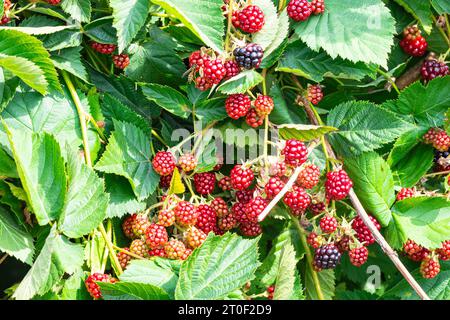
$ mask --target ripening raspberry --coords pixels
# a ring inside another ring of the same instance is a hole
[[[137,214],[134,214],[127,217],[123,220],[122,227],[123,232],[126,237],[130,239],[135,239],[136,237],[132,227],[134,219],[136,218]]]
[[[320,221],[320,227],[323,233],[330,234],[337,230],[338,224],[338,223],[335,217],[331,216],[324,216]]]
[[[94,299],[98,299],[102,298],[102,296],[101,291],[99,286],[96,282],[114,283],[118,280],[114,278],[107,274],[97,273],[93,273],[85,280],[85,284],[86,288],[89,293]]]
[[[358,216],[353,220],[352,225],[352,227],[355,232],[358,239],[363,245],[367,246],[374,243],[375,239],[373,235],[369,229],[365,224],[362,219]],[[372,222],[375,226],[377,230],[381,230],[381,226],[378,222],[374,217],[369,215],[369,217]]]
[[[205,62],[202,68],[203,73],[203,77],[205,78],[207,82],[214,84],[219,84],[221,80],[225,77],[226,73],[226,69],[222,60],[220,59],[215,59],[213,60],[212,59],[205,61]]]
[[[414,240],[408,239],[406,243],[403,245],[403,249],[406,254],[409,255],[413,255],[418,253],[422,251],[423,249],[423,247],[415,242]]]
[[[287,8],[287,12],[290,18],[291,18],[295,21],[303,21],[309,18],[313,11],[310,3],[306,0],[291,0],[288,5]]]
[[[131,260],[131,256],[125,252],[121,251],[120,251],[118,252],[117,253],[117,257],[122,268],[122,269],[126,269],[126,268]],[[123,250],[129,252],[129,248],[123,248]]]
[[[157,223],[158,224],[165,227],[169,227],[173,225],[175,222],[175,214],[173,210],[165,209],[163,209],[158,212]]]
[[[308,155],[308,150],[305,144],[301,141],[293,139],[286,140],[285,145],[280,154],[284,155],[285,163],[290,166],[295,167],[299,166],[306,162]]]
[[[211,206],[207,204],[200,204],[197,209],[198,213],[197,221],[195,225],[195,226],[206,234],[207,234],[212,231],[216,225],[217,221],[217,215],[212,206]],[[225,205],[226,207],[226,202]]]
[[[408,198],[414,197],[415,191],[415,189],[413,188],[403,188],[397,193],[396,197],[397,201],[400,201],[405,199]]]
[[[285,184],[279,177],[275,176],[270,178],[265,186],[265,192],[268,199],[272,199],[282,190],[285,185]]]
[[[179,260],[186,255],[185,254],[186,248],[184,244],[180,241],[176,239],[173,238],[168,241],[164,247],[165,252],[167,258],[175,260]]]
[[[146,214],[143,214],[139,213],[141,214],[136,214],[136,215],[132,221],[132,229],[136,237],[139,237],[144,236],[146,230],[150,225],[151,224]]]
[[[189,58],[189,67],[192,68],[197,72],[204,66],[205,62],[210,60],[212,58],[208,55],[203,53],[200,50],[192,52]]]
[[[181,201],[175,206],[174,211],[177,223],[178,223],[182,226],[190,226],[195,225],[198,217],[199,213],[196,207],[191,203],[187,201]]]
[[[270,96],[258,94],[257,98],[256,99],[253,103],[256,112],[260,117],[264,117],[270,114],[274,107],[274,102],[272,98]]]
[[[261,234],[262,233],[262,229],[259,223],[247,222],[243,222],[245,223],[241,223],[239,226],[240,231],[243,236],[251,237],[255,237]]]
[[[316,165],[312,164],[308,164],[304,166],[304,168],[300,173],[296,181],[297,185],[298,185],[303,188],[308,189],[312,189],[318,184],[320,176],[320,170]]]
[[[228,211],[228,206],[224,199],[220,197],[215,197],[211,203],[211,207],[218,217],[222,217],[229,213],[229,209]]]
[[[439,128],[431,128],[423,137],[425,143],[428,144],[432,144],[435,149],[439,151],[443,152],[447,151],[450,147],[450,136],[443,130]]]
[[[217,225],[220,229],[224,231],[228,231],[236,227],[237,223],[238,223],[236,218],[232,212],[229,213],[223,217],[218,219]]]
[[[185,232],[184,236],[185,240],[189,248],[194,249],[200,246],[206,239],[206,234],[202,231],[194,226],[192,226]]]
[[[434,278],[435,277],[439,274],[440,270],[440,264],[437,258],[437,257],[432,256],[432,257],[425,258],[421,263],[420,268],[420,272],[423,278],[430,279]]]
[[[194,180],[194,185],[196,192],[202,195],[207,195],[213,192],[215,187],[216,179],[215,174],[211,172],[203,172],[201,173],[196,173],[193,178]]]
[[[119,54],[113,56],[113,62],[115,66],[119,69],[125,69],[130,63],[130,59],[128,55],[126,54]]]
[[[405,28],[403,32],[403,38],[400,42],[400,45],[404,52],[412,56],[416,56],[416,57],[424,55],[428,46],[428,44],[421,34],[421,32],[416,25],[409,27]]]
[[[260,126],[264,123],[264,117],[261,117],[259,116],[254,108],[251,108],[248,112],[245,120],[247,124],[251,127],[256,128]]]
[[[225,69],[225,75],[224,79],[227,80],[239,74],[241,70],[240,69],[239,65],[233,60],[228,60],[230,61],[226,61],[224,65]]]
[[[190,154],[191,153],[187,153],[182,155],[181,155],[178,160],[178,165],[184,172],[188,172],[192,171],[196,168],[197,164],[197,160],[194,155]]]
[[[152,223],[146,230],[145,234],[145,238],[147,246],[151,249],[155,249],[158,248],[163,247],[168,240],[168,235],[167,231],[165,227],[161,225]]]
[[[258,6],[254,5],[249,5],[242,10],[236,13],[235,18],[235,24],[234,22],[235,27],[239,27],[243,31],[247,33],[255,33],[261,30],[264,25],[265,21],[265,17],[263,12]]]
[[[232,189],[231,180],[231,178],[227,176],[224,176],[223,178],[219,180],[218,184],[219,188],[220,188],[224,191],[228,191]]]
[[[249,188],[253,181],[254,177],[254,175],[252,169],[241,165],[235,165],[231,172],[230,171],[231,184],[234,190],[243,190]]]
[[[255,223],[258,221],[258,217],[264,210],[267,206],[269,202],[265,199],[259,196],[258,196],[251,200],[244,206],[245,220],[249,222]]]
[[[298,215],[305,212],[305,211],[308,207],[310,204],[311,200],[309,196],[303,188],[297,186],[293,186],[292,190],[288,192],[284,195],[283,202],[291,209],[295,211],[296,211],[296,215]]]
[[[369,252],[367,248],[368,247],[362,246],[358,248],[355,248],[349,251],[349,255],[350,261],[354,266],[359,267],[366,263],[368,256]]]
[[[421,73],[422,79],[426,82],[430,81],[438,77],[442,77],[448,74],[449,74],[449,69],[445,62],[436,60],[437,59],[428,59],[423,62],[421,69]]]
[[[307,99],[314,105],[316,105],[322,100],[323,96],[322,87],[318,84],[314,85],[308,85],[307,92]]]
[[[152,164],[155,171],[157,173],[162,176],[166,176],[172,174],[176,166],[175,159],[173,155],[170,152],[166,151],[161,151],[157,152],[153,159]]]
[[[107,55],[111,54],[115,51],[116,47],[116,45],[114,44],[104,44],[96,42],[91,42],[91,47],[96,51],[103,54],[107,54]]]
[[[149,249],[144,241],[140,239],[136,239],[132,241],[129,248],[130,250],[130,252],[143,258],[146,258],[148,255],[148,249]]]
[[[251,107],[251,102],[250,98],[246,95],[242,94],[235,94],[228,96],[228,97],[225,102],[225,105],[226,111],[229,117],[236,120],[242,117],[246,116]]]
[[[316,15],[322,14],[325,10],[325,5],[324,0],[312,0],[311,3],[311,9],[313,14]]]
[[[353,186],[353,182],[352,181],[344,170],[340,169],[341,170],[332,171],[327,173],[326,178],[325,186],[327,199],[332,200],[340,200],[344,199],[348,195],[350,191]]]

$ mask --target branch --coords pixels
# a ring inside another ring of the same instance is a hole
[[[420,79],[420,73],[421,67],[424,61],[425,60],[435,56],[432,52],[423,59],[413,66],[398,78],[395,83],[397,86],[399,90],[401,90],[405,88],[411,84],[412,83]]]
[[[424,290],[420,286],[414,278],[409,272],[403,264],[398,257],[397,253],[393,250],[373,223],[365,210],[356,194],[353,189],[351,189],[349,195],[350,200],[352,203],[358,215],[373,234],[375,239],[382,249],[393,263],[406,280],[422,300],[430,300],[430,299]],[[325,140],[326,146],[330,156],[336,160],[336,156],[330,145],[326,139]],[[304,107],[308,116],[314,113],[308,103]],[[315,117],[309,119],[313,123],[318,123],[319,121]]]

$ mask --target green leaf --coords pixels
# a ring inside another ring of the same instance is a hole
[[[106,215],[106,211],[109,200],[108,194],[105,193],[105,188],[103,179],[99,178],[95,172],[81,161],[73,152],[69,152],[67,164],[68,188],[63,210],[59,222],[59,230],[67,236],[71,238],[79,238],[89,233],[93,230],[102,222]]]
[[[125,73],[129,78],[135,81],[150,83],[156,83],[175,86],[183,83],[186,81],[182,77],[186,71],[186,67],[183,62],[174,49],[166,45],[161,44],[157,40],[151,39],[140,45],[132,45],[132,52],[133,54],[130,59],[130,65],[126,68]],[[152,69],[152,73],[148,71]]]
[[[47,91],[48,84],[45,78],[44,73],[37,65],[30,61],[24,58],[12,56],[7,56],[0,53],[0,67],[4,68],[14,74],[31,87],[37,91],[43,94]]]
[[[283,11],[279,13],[277,24],[277,27],[275,35],[276,35],[272,42],[271,41],[270,45],[265,48],[264,53],[264,57],[262,63],[263,66],[266,62],[266,59],[280,47],[287,37],[289,32],[289,17],[288,17],[286,9],[283,10]],[[271,29],[274,26],[270,26]]]
[[[130,185],[125,178],[115,175],[106,175],[105,177],[106,191],[109,195],[109,204],[106,213],[107,218],[117,217],[121,217],[129,213],[140,212],[146,208],[145,202],[138,201],[135,196],[133,191]]]
[[[61,25],[57,26],[53,26],[35,27],[1,27],[1,30],[12,30],[16,31],[30,35],[46,35],[56,33],[67,29],[71,29],[78,28],[74,25]]]
[[[81,22],[88,22],[90,21],[91,13],[91,4],[90,0],[63,0],[61,3],[61,8],[74,19]]]
[[[143,92],[148,100],[153,101],[159,106],[172,113],[178,116],[183,118],[187,118],[191,112],[191,104],[189,100],[182,94],[178,91],[170,87],[156,84],[146,84],[142,86]]]
[[[408,238],[425,247],[431,249],[439,248],[442,242],[448,239],[450,232],[450,202],[444,198],[434,197],[423,197],[417,197],[405,199],[396,203],[392,208],[393,219],[388,229],[387,238],[391,245],[396,249],[401,248]]]
[[[276,280],[275,285],[274,300],[290,300],[294,293],[294,288],[296,280],[296,266],[297,262],[296,255],[294,248],[292,244],[288,244],[282,248],[279,264],[279,271]]]
[[[86,289],[84,280],[85,276],[81,270],[77,270],[74,274],[64,281],[64,286],[61,293],[61,300],[91,300],[90,296]]]
[[[290,124],[307,123],[306,115],[303,109],[299,107],[290,100],[291,96],[295,100],[295,93],[288,91],[282,92],[280,84],[274,83],[270,89],[270,96],[273,98],[275,107],[272,111],[269,116],[270,121],[276,124]]]
[[[223,52],[224,16],[221,7],[223,4],[222,0],[198,0],[194,1],[186,0],[153,0],[154,3],[161,6],[167,13],[173,15],[177,18],[210,48],[219,53]]]
[[[56,51],[57,52],[52,52],[51,58],[55,66],[60,69],[68,72],[81,79],[86,82],[88,82],[87,77],[87,73],[85,68],[81,60],[81,55],[80,53],[81,47],[71,47],[73,48],[68,48]]]
[[[249,240],[241,238],[235,234],[227,233],[222,236],[217,236],[210,233],[202,246],[196,249],[182,265],[179,274],[179,279],[175,293],[175,299],[197,300],[202,299],[220,299],[225,297],[229,293],[242,286],[252,278],[255,271],[258,266],[257,258],[258,254],[257,245],[259,238]]]
[[[412,187],[419,182],[423,175],[427,173],[429,169],[431,169],[434,163],[434,151],[431,146],[422,144],[417,144],[408,154],[407,152],[406,157],[395,166],[392,167],[393,172],[395,175],[396,180],[396,184],[406,188]]]
[[[27,300],[32,298],[36,295],[42,295],[49,291],[53,286],[59,282],[64,274],[71,274],[80,269],[83,263],[83,249],[81,245],[71,243],[68,239],[63,236],[58,234],[56,230],[56,226],[54,226],[49,234],[39,255],[36,259],[33,265],[15,291],[13,297],[18,300]]]
[[[244,93],[248,90],[254,87],[263,81],[264,79],[260,74],[253,70],[245,70],[232,78],[224,82],[218,87],[218,91],[230,95],[228,94]]]
[[[114,121],[114,125],[115,131],[112,133],[105,151],[100,159],[95,166],[95,169],[103,172],[116,174],[125,177],[130,183],[135,194],[139,200],[143,200],[154,192],[159,182],[159,177],[153,169],[150,161],[151,155],[150,141],[147,135],[135,125],[119,121]]]
[[[97,19],[89,23],[84,25],[83,29],[85,34],[92,39],[97,42],[107,44],[113,43],[117,43],[117,33],[112,24],[114,18],[110,16],[106,16]]]
[[[173,296],[178,279],[177,275],[172,268],[166,264],[162,263],[157,259],[153,260],[132,260],[124,272],[119,278],[121,282],[128,282],[145,284],[149,284],[164,289],[173,299]]]
[[[326,77],[346,79],[357,80],[361,80],[366,76],[375,77],[376,73],[373,71],[374,69],[361,62],[353,63],[347,60],[342,59],[338,57],[334,59],[330,57],[327,53],[322,50],[316,52],[307,47],[304,43],[299,40],[289,44],[286,48],[277,68],[278,71],[291,73],[311,80],[317,82],[321,82]]]
[[[50,89],[61,90],[56,71],[51,60],[50,60],[48,52],[43,47],[41,42],[34,37],[18,31],[12,30],[0,30],[0,53],[3,56],[17,57],[30,61],[40,69],[44,76],[47,84],[42,84],[43,87],[39,87],[39,92],[43,94],[47,93]]]
[[[334,297],[335,291],[335,275],[334,270],[329,269],[317,272],[317,276],[324,299],[330,300]],[[319,297],[317,293],[317,289],[314,284],[313,277],[313,272],[312,267],[308,265],[306,268],[305,277],[305,287],[306,297],[311,300],[319,300]]]
[[[16,224],[7,211],[2,207],[0,207],[0,251],[5,252],[21,261],[31,265],[32,263],[34,252],[34,248],[33,239],[31,235],[26,232],[23,228]]]
[[[342,155],[357,155],[363,152],[371,151],[379,148],[384,144],[388,143],[412,128],[411,124],[396,117],[395,114],[369,102],[359,101],[351,101],[340,104],[331,111],[328,116],[328,125],[340,129],[330,136],[332,144]]]
[[[66,180],[64,162],[59,145],[55,139],[50,135],[46,133],[42,134],[32,134],[26,132],[9,129],[4,123],[21,182],[30,202],[31,208],[37,219],[40,225],[45,225],[59,217],[64,203],[66,192]]]
[[[435,278],[429,279],[425,279],[421,276],[419,268],[418,268],[411,273],[413,277],[417,280],[419,286],[427,293],[431,300],[450,300],[450,262],[440,261],[441,267],[439,274]],[[384,294],[388,296],[392,295],[399,297],[403,300],[419,300],[420,298],[408,282],[404,278]]]
[[[429,1],[415,0],[394,0],[399,4],[416,19],[420,22],[422,26],[427,33],[430,33],[432,26],[432,21],[431,17],[433,14],[431,10]]]
[[[252,5],[256,5],[263,11],[264,15],[264,24],[260,31],[254,34],[253,39],[252,39],[254,43],[258,43],[260,45],[265,49],[274,41],[277,35],[278,28],[274,27],[278,25],[278,21],[277,10],[271,0],[252,0]]]
[[[391,213],[390,208],[395,201],[394,182],[393,176],[390,168],[386,162],[375,152],[361,154],[359,157],[345,159],[345,168],[353,182],[355,191],[366,210],[373,214],[383,226],[387,226],[391,219]]]
[[[413,117],[414,121],[424,127],[440,126],[444,123],[445,113],[447,112],[450,101],[450,95],[447,94],[447,89],[450,85],[450,76],[446,76],[437,78],[431,81],[425,86],[418,82],[416,82],[409,86],[401,92],[397,101],[389,101],[383,104],[383,107],[388,108],[392,111],[409,118]]]
[[[185,187],[181,178],[180,172],[179,172],[178,168],[175,168],[173,173],[168,192],[168,194],[182,194],[186,191]]]
[[[109,283],[102,282],[98,282],[99,287],[100,286],[102,294],[104,300],[165,300],[170,299],[166,292],[162,289],[158,287],[148,284],[135,283],[127,282],[118,282],[113,284]]]
[[[299,124],[286,124],[277,126],[281,138],[286,139],[284,140],[291,139],[296,139],[304,141],[308,141],[316,139],[321,137],[330,132],[338,130],[336,128],[328,126],[305,125]]]
[[[436,11],[441,15],[445,13],[450,13],[450,4],[448,1],[444,0],[431,0],[431,4]]]
[[[109,3],[113,11],[113,25],[117,32],[119,52],[123,52],[126,49],[138,32],[144,25],[150,8],[150,0],[129,0],[125,1],[121,0],[110,0]]]
[[[225,98],[221,97],[211,99],[202,101],[195,106],[195,114],[198,119],[202,121],[202,126],[206,126],[210,124],[215,121],[220,121],[227,118],[227,115],[225,107]]]
[[[17,171],[15,163],[13,159],[1,148],[0,149],[0,176],[3,176],[13,178],[17,178],[19,177]]]
[[[327,0],[325,13],[317,16],[311,16],[308,20],[296,24],[295,31],[300,38],[312,49],[316,51],[322,48],[333,58],[339,56],[354,62],[362,61],[368,63],[372,62],[387,67],[388,55],[393,44],[393,36],[395,32],[395,22],[389,11],[381,0]]]

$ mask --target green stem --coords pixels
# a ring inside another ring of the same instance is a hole
[[[444,39],[447,43],[447,45],[450,45],[450,42],[449,38],[443,29],[443,28],[438,25],[437,22],[436,18],[433,16],[432,15],[432,19],[434,23],[438,29]],[[447,23],[448,23],[448,19],[446,19],[446,22],[447,28],[449,27]]]
[[[90,155],[87,132],[87,123],[85,113],[81,102],[74,86],[69,76],[65,71],[61,71],[64,80],[71,95],[79,116],[83,144],[85,156],[85,161],[88,167],[92,168],[92,161]],[[104,224],[100,222],[99,229],[108,247],[109,251],[110,259],[120,275],[123,271],[117,257],[114,252],[112,245],[103,225]]]
[[[225,50],[225,52],[229,52],[230,39],[231,33],[232,20],[233,8],[233,0],[229,0],[228,8],[227,25],[226,37],[224,46]]]
[[[10,14],[15,15],[16,15],[28,9],[32,6],[36,4],[32,2],[28,4],[16,11],[14,11]]]
[[[306,235],[304,230],[300,225],[299,220],[294,217],[291,216],[291,220],[292,220],[299,234],[300,238],[300,239],[305,250],[306,259],[308,264],[308,266],[307,267],[311,269],[311,272],[314,285],[319,300],[325,300],[317,273],[313,268],[312,270],[313,257],[307,242]]]
[[[91,59],[92,60],[96,60],[99,64],[102,69],[107,73],[105,74],[110,74],[110,71],[100,58],[98,58],[91,48],[89,46],[85,46],[86,50]],[[97,63],[96,65],[97,69],[99,69]]]
[[[397,93],[398,94],[400,94],[400,91],[395,83],[392,79],[390,75],[387,73],[378,68],[377,67],[377,72],[381,74],[391,85]]]
[[[278,12],[281,12],[284,8],[285,4],[285,0],[279,0]]]
[[[152,135],[156,137],[163,145],[167,147],[167,144],[165,142],[153,128],[151,131]]]

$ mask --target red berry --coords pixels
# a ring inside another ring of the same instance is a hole
[[[302,165],[307,159],[308,155],[308,151],[306,145],[301,141],[293,139],[286,140],[285,146],[280,154],[284,155],[285,161],[286,164],[294,167]]]
[[[350,261],[354,266],[359,267],[363,265],[363,264],[367,262],[369,250],[364,246],[362,246],[358,248],[355,248],[349,251],[349,255]]]
[[[126,54],[120,54],[116,55],[113,55],[113,62],[115,66],[119,69],[125,69],[130,63],[130,59],[128,55]]]
[[[272,98],[269,96],[265,95],[261,95],[259,94],[253,104],[254,104],[255,109],[257,114],[261,117],[263,117],[270,114],[274,107],[274,103]]]
[[[345,198],[349,193],[353,185],[352,180],[350,179],[345,171],[341,169],[342,170],[331,171],[326,174],[327,179],[325,183],[326,195],[328,200],[341,200]]]
[[[178,223],[182,226],[188,226],[195,225],[198,217],[199,213],[197,209],[192,203],[185,201],[181,201],[175,206],[174,211],[177,223]]]
[[[307,99],[314,105],[316,105],[322,100],[323,96],[322,88],[321,86],[317,84],[318,85],[309,85],[307,89]]]
[[[191,255],[192,251],[193,250],[189,248],[185,248],[187,249],[185,250],[183,255],[179,258],[182,260],[185,260]]]
[[[4,2],[3,7],[4,5],[3,15],[0,20],[0,25],[2,25],[6,24],[10,21],[10,17],[8,15],[10,10],[11,4],[10,0],[4,0]]]
[[[54,6],[59,4],[61,1],[62,0],[46,0],[48,4],[49,3],[50,5],[54,5]]]
[[[338,249],[341,253],[343,253],[350,250],[350,245],[352,241],[351,240],[349,236],[345,235],[343,235],[336,243],[336,245]]]
[[[196,78],[195,83],[195,87],[201,91],[205,91],[209,89],[213,86],[213,83],[209,82],[206,78],[200,76]]]
[[[201,69],[200,68],[204,66],[205,62],[210,60],[212,58],[206,54],[204,54],[199,50],[197,51],[192,52],[189,58],[189,66],[190,68],[194,68],[195,72],[197,72]]]
[[[250,109],[251,107],[251,102],[250,98],[246,95],[242,94],[234,94],[229,96],[226,100],[225,105],[226,111],[229,117],[236,120],[246,115]]]
[[[325,211],[326,207],[325,203],[321,202],[317,202],[313,203],[313,201],[308,208],[311,213],[315,216]]]
[[[151,257],[155,256],[162,257],[166,257],[166,254],[164,248],[158,248],[154,249],[148,251],[148,256]]]
[[[313,0],[311,1],[311,5],[312,13],[315,15],[321,14],[325,11],[325,7],[324,0]]]
[[[240,202],[236,202],[231,208],[231,211],[234,216],[239,223],[247,223],[247,219],[246,214],[244,209],[245,209],[246,204]]]
[[[202,69],[203,71],[203,76],[206,80],[208,82],[214,84],[218,84],[225,77],[226,71],[223,61],[220,59],[216,59],[212,60],[206,60]]]
[[[269,300],[273,300],[275,290],[275,286],[270,286],[267,288],[268,298]]]
[[[166,151],[161,151],[157,152],[153,159],[152,164],[154,169],[159,175],[164,176],[172,174],[176,166],[175,159],[171,153]]]
[[[413,197],[415,193],[415,192],[414,188],[403,188],[398,192],[396,197],[397,201],[400,201],[404,199]]]
[[[447,65],[443,62],[435,59],[429,59],[424,61],[422,65],[421,70],[422,79],[427,82],[432,80],[437,77],[442,77],[448,74],[449,74],[449,69]]]
[[[307,241],[308,244],[315,249],[316,249],[322,245],[322,242],[323,238],[315,233],[316,232],[312,232],[308,234]]]
[[[189,172],[195,169],[197,165],[197,160],[194,155],[187,153],[189,154],[184,154],[178,158],[178,166],[185,172]]]
[[[229,213],[227,204],[223,198],[219,197],[217,197],[211,202],[211,206],[217,216],[218,217],[222,217]]]
[[[96,282],[114,283],[118,280],[114,278],[109,275],[100,273],[92,273],[85,281],[85,285],[87,290],[91,296],[95,299],[100,299],[102,296],[100,289],[100,288]]]
[[[269,171],[269,175],[273,176],[277,176],[280,177],[284,176],[287,170],[286,165],[285,163],[281,161],[277,161],[276,163],[271,164]]]
[[[148,255],[148,248],[143,240],[139,239],[136,239],[132,241],[130,245],[130,252],[141,257],[146,258]]]
[[[435,277],[439,274],[440,270],[440,265],[438,259],[434,257],[429,257],[424,259],[421,263],[420,268],[420,272],[423,278],[430,279]]]
[[[404,245],[403,248],[404,252],[408,255],[413,255],[422,251],[423,249],[423,247],[419,245],[414,241],[409,239]]]
[[[263,11],[257,6],[253,5],[249,5],[239,12],[237,14],[237,23],[235,23],[241,30],[247,33],[255,33],[261,30],[264,25],[265,19]]]
[[[225,79],[229,79],[239,74],[240,72],[240,68],[238,64],[233,60],[228,60],[230,61],[226,61],[224,65],[225,69]]]
[[[122,269],[126,269],[126,268],[131,260],[131,256],[124,252],[121,251],[117,252],[117,257],[122,268]],[[123,250],[128,252],[130,251],[129,248],[123,248]]]
[[[146,214],[137,214],[132,221],[132,229],[136,237],[144,236],[146,230],[150,225],[151,224]]]
[[[447,240],[443,242],[440,249],[439,250],[445,255],[449,257],[450,257],[450,240]]]
[[[224,231],[228,231],[234,228],[237,224],[237,220],[234,215],[233,213],[228,213],[227,215],[219,219],[217,224],[220,229]]]
[[[169,189],[170,187],[171,182],[173,174],[172,172],[171,174],[164,176],[160,176],[159,186],[163,189]]]
[[[249,188],[253,181],[254,177],[254,176],[253,172],[251,168],[245,168],[244,166],[240,165],[235,165],[233,169],[230,171],[231,184],[234,190],[243,190]]]
[[[320,221],[320,227],[323,232],[328,234],[332,233],[337,229],[338,225],[338,223],[335,217],[331,216],[324,216]]]
[[[194,249],[198,247],[204,242],[206,238],[206,234],[202,231],[193,226],[188,229],[189,230],[185,233],[184,237],[187,244],[191,249]]]
[[[134,239],[136,236],[133,230],[132,226],[135,218],[136,218],[137,214],[132,214],[134,215],[129,216],[123,220],[122,227],[123,232],[126,237],[130,239]]]
[[[216,178],[214,173],[210,172],[204,172],[202,173],[198,173],[194,174],[194,185],[196,192],[202,195],[207,195],[213,192],[213,191],[215,187]]]
[[[185,254],[186,248],[184,244],[180,241],[172,238],[168,241],[164,247],[164,249],[167,258],[175,260],[181,259]]]
[[[304,212],[308,207],[311,201],[311,200],[309,196],[305,191],[303,188],[297,186],[293,186],[292,190],[288,192],[284,195],[283,202],[291,209],[297,212],[297,216],[298,215]]]
[[[111,54],[115,51],[116,47],[116,45],[114,44],[104,44],[96,42],[92,42],[91,45],[92,48],[96,51],[103,54]]]
[[[162,226],[167,227],[172,226],[175,222],[175,215],[173,210],[165,209],[163,209],[158,212],[158,216],[157,223],[158,224]]]
[[[296,181],[297,185],[303,188],[307,189],[311,189],[317,185],[319,181],[320,175],[320,170],[316,165],[312,164],[307,164],[304,168],[300,173]]]
[[[263,211],[267,206],[268,204],[267,200],[259,196],[258,196],[248,202],[244,207],[245,219],[246,221],[255,223],[258,221],[258,217]]]
[[[253,199],[254,190],[252,189],[248,189],[244,190],[241,190],[236,192],[236,197],[237,201],[242,203],[244,204],[248,203],[251,199]]]
[[[358,216],[353,220],[352,225],[353,230],[355,231],[357,236],[358,240],[366,246],[367,246],[375,242],[375,239],[372,234],[368,227],[365,224],[362,219]],[[369,216],[370,219],[377,229],[377,230],[381,230],[381,226],[378,222],[373,216]]]
[[[309,18],[309,17],[312,13],[312,8],[310,3],[306,0],[291,0],[288,5],[287,8],[287,12],[290,18],[291,18],[296,21],[303,21]]]
[[[241,223],[239,227],[240,231],[243,236],[251,237],[255,237],[261,234],[262,233],[262,229],[259,223],[245,222],[246,223]]]
[[[253,108],[251,108],[247,114],[245,120],[248,125],[254,128],[256,128],[260,126],[264,123],[264,117],[261,117],[257,114],[255,109]]]
[[[152,223],[147,229],[145,233],[145,238],[147,246],[151,249],[153,249],[161,247],[168,241],[168,235],[167,231],[164,226],[157,224]]]
[[[197,209],[198,213],[199,213],[198,216],[197,221],[195,226],[206,234],[207,234],[213,230],[215,226],[217,221],[217,217],[216,213],[212,207],[213,206],[211,206],[207,204],[200,204]]]
[[[228,191],[232,189],[231,180],[231,178],[227,176],[226,176],[219,180],[218,184],[219,188],[220,188],[224,191]]]
[[[426,51],[428,45],[426,41],[422,36],[420,31],[416,25],[407,28],[403,32],[404,38],[400,41],[400,45],[404,51],[408,54],[412,56],[422,56]]]
[[[447,151],[450,147],[450,138],[444,130],[437,128],[431,128],[423,137],[425,143],[430,144],[432,144],[435,149],[439,151],[443,152]]]
[[[422,248],[422,250],[413,254],[408,255],[408,258],[413,261],[418,262],[422,261],[430,256],[430,252],[428,249],[424,248]]]
[[[268,199],[272,199],[282,190],[285,185],[285,183],[278,177],[271,177],[265,186],[265,192]]]

